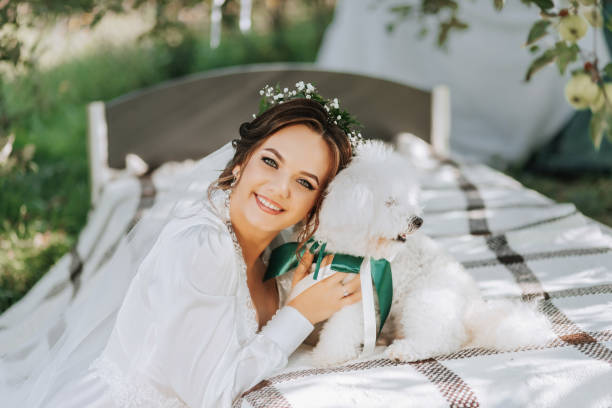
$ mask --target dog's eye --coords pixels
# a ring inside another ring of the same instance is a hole
[[[396,199],[392,197],[390,197],[385,201],[385,205],[388,207],[396,206],[398,204]]]

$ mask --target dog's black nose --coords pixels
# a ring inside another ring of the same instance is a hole
[[[414,226],[418,228],[422,226],[423,222],[423,219],[419,217],[413,217],[412,222]]]

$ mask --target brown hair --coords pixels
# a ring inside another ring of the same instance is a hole
[[[255,150],[269,137],[284,127],[299,124],[305,125],[321,135],[330,149],[332,158],[330,177],[320,186],[320,193],[305,220],[305,225],[298,237],[298,251],[307,242],[319,226],[319,212],[325,195],[325,191],[332,178],[350,162],[352,155],[352,149],[347,135],[339,126],[328,122],[328,114],[320,103],[306,98],[297,98],[274,106],[267,110],[250,122],[243,122],[239,127],[240,138],[232,140],[232,144],[236,150],[234,156],[228,163],[218,178],[209,188],[209,195],[216,188],[225,190],[229,189],[234,178],[232,171],[235,166],[240,165],[243,169]]]

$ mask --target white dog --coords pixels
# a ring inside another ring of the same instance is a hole
[[[406,159],[381,142],[370,142],[361,147],[352,163],[337,175],[329,186],[328,194],[322,205],[319,226],[314,238],[327,243],[327,252],[388,259],[391,263],[393,287],[393,300],[389,316],[384,325],[379,342],[393,342],[385,351],[387,357],[404,361],[413,361],[455,351],[468,346],[480,346],[498,349],[510,349],[529,344],[539,344],[551,338],[552,333],[546,319],[535,311],[534,305],[504,300],[484,301],[475,282],[459,263],[441,249],[432,239],[417,231],[423,222],[418,201],[418,188]],[[331,366],[359,356],[363,341],[363,315],[361,301],[340,310],[323,324],[313,355],[314,362],[319,366]],[[380,323],[377,309],[378,328]]]

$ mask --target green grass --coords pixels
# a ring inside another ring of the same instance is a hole
[[[0,167],[0,313],[23,296],[36,281],[64,254],[73,246],[80,230],[85,224],[89,207],[89,188],[86,149],[86,104],[95,100],[107,101],[122,94],[172,78],[219,67],[259,62],[288,61],[313,62],[328,20],[324,24],[314,25],[312,21],[296,22],[278,33],[244,35],[237,32],[224,32],[219,49],[210,50],[206,36],[195,32],[176,48],[153,42],[147,46],[131,44],[120,47],[97,47],[95,51],[43,72],[35,72],[4,85],[2,92],[15,136],[14,166],[10,169]],[[541,176],[516,170],[511,174],[528,187],[536,189],[556,200],[574,202],[585,214],[612,226],[612,193],[612,182],[609,177],[585,176],[572,181]]]
[[[287,61],[314,62],[325,27],[331,18],[331,13],[323,23],[313,24],[312,20],[294,23],[277,33],[247,34],[228,32],[223,34],[221,45],[216,49],[209,49],[207,36],[201,33],[189,33],[179,46],[172,47],[160,42],[151,41],[148,45],[131,44],[120,47],[98,47],[92,52],[43,72],[37,71],[5,84],[1,91],[11,123],[11,130],[16,136],[13,158],[17,161],[12,169],[0,168],[0,313],[22,297],[37,280],[65,253],[74,245],[79,232],[85,224],[89,207],[89,186],[86,147],[86,105],[93,100],[107,101],[123,94],[173,78],[220,67],[259,62]],[[35,148],[33,157],[21,153]]]
[[[612,176],[604,174],[594,174],[578,175],[574,177],[549,175],[530,172],[519,169],[513,169],[506,172],[527,187],[535,190],[559,202],[569,202],[574,203],[579,211],[592,218],[608,226],[612,226]]]

